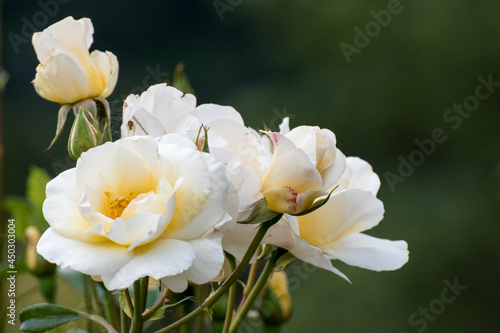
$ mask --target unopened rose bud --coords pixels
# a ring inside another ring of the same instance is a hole
[[[265,324],[269,326],[279,326],[288,320],[291,315],[291,298],[289,292],[288,281],[286,273],[283,270],[278,272],[274,272],[271,277],[266,286],[260,307],[259,306],[259,311]]]
[[[68,153],[72,159],[77,160],[83,152],[95,147],[101,143],[101,135],[98,123],[90,112],[82,108],[81,107],[74,121],[68,141]]]

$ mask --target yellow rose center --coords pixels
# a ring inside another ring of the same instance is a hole
[[[127,196],[121,196],[107,191],[104,193],[107,198],[107,202],[108,212],[107,216],[111,218],[111,219],[115,219],[121,216],[123,212],[129,204],[135,197],[132,192]]]

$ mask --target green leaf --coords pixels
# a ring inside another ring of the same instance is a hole
[[[66,323],[85,317],[85,314],[72,309],[52,304],[44,303],[40,304],[34,305],[24,309],[20,312],[21,330],[27,332],[44,332],[51,329]]]
[[[272,211],[268,208],[268,204],[265,198],[258,201],[247,219],[243,221],[238,221],[238,223],[245,224],[258,224],[275,219],[279,215],[281,219],[282,214]]]
[[[166,304],[162,306],[151,315],[152,316],[147,319],[152,321],[162,319],[164,315],[165,310],[168,308],[174,306],[172,305]],[[146,311],[147,312],[152,308],[147,308]]]
[[[193,88],[187,76],[184,72],[184,70],[185,64],[181,62],[176,67],[174,71],[173,77],[172,86],[180,90],[186,94],[189,93],[194,95],[195,93]]]
[[[127,296],[126,295],[124,292],[120,292],[119,301],[120,308],[124,310],[125,314],[130,318],[134,317],[133,316],[133,310],[129,305],[129,304],[126,299]]]
[[[104,318],[94,315],[82,312],[69,308],[57,305],[46,303],[37,304],[24,309],[20,312],[21,330],[27,332],[39,333],[44,332],[66,323],[82,318],[86,318],[96,322],[106,329],[110,333],[116,333],[116,331]]]
[[[31,166],[29,174],[27,180],[27,190],[26,195],[28,199],[31,203],[33,207],[33,212],[32,216],[33,218],[29,223],[39,228],[42,232],[47,229],[48,225],[43,216],[42,209],[43,203],[46,197],[45,191],[47,183],[52,179],[45,170],[36,166]]]

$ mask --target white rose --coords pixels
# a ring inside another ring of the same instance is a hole
[[[112,93],[117,81],[119,68],[116,56],[109,51],[103,52],[95,50],[89,54],[88,50],[93,41],[93,26],[90,19],[86,18],[76,20],[72,17],[68,17],[50,26],[42,32],[38,32],[33,35],[32,42],[40,64],[36,67],[36,76],[33,81],[35,89],[40,96],[51,101],[63,104],[72,104],[88,98],[106,98]]]
[[[47,197],[43,207],[44,215],[50,226],[40,239],[36,250],[49,261],[91,275],[99,276],[109,290],[125,288],[141,277],[148,276],[160,280],[177,293],[186,289],[188,280],[198,284],[206,283],[217,276],[223,265],[224,257],[221,242],[222,233],[217,229],[231,218],[224,209],[226,204],[228,185],[223,166],[208,154],[198,151],[195,145],[182,135],[166,135],[157,140],[150,137],[133,137],[106,143],[82,154],[76,167],[60,174],[47,185]]]

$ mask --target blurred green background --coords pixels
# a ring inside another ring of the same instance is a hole
[[[67,16],[92,18],[95,30],[93,49],[113,51],[120,61],[120,76],[115,92],[107,99],[114,102],[115,131],[119,127],[122,99],[131,92],[138,93],[170,76],[178,61],[183,61],[200,103],[210,102],[234,106],[243,116],[249,126],[261,128],[264,122],[276,128],[282,116],[290,116],[292,127],[306,124],[329,128],[337,134],[338,146],[346,155],[358,156],[370,162],[383,181],[379,194],[387,212],[381,224],[368,234],[384,238],[407,240],[410,251],[410,261],[399,271],[378,273],[335,263],[352,281],[352,286],[333,274],[299,264],[290,267],[294,317],[285,326],[284,332],[498,332],[500,325],[498,290],[500,267],[499,227],[500,177],[500,86],[487,97],[455,130],[443,117],[446,111],[475,93],[479,75],[500,83],[500,1],[430,0],[402,0],[389,23],[377,30],[373,14],[395,5],[396,1],[298,0],[144,1],[4,0],[2,21],[4,66],[11,76],[5,91],[5,132],[7,151],[8,195],[24,195],[28,166],[35,164],[45,168],[53,177],[73,164],[66,159],[65,137],[50,152],[44,152],[54,135],[58,105],[41,99],[30,84],[38,63],[30,41],[31,23],[38,31]],[[428,139],[435,128],[442,128],[448,137],[425,160],[391,187],[386,178],[388,172],[398,175],[399,158],[407,159],[419,148],[414,141]],[[340,46],[343,41],[355,47],[356,27],[364,31],[367,23],[372,37],[347,60]],[[446,280],[455,281],[468,287],[452,302],[439,306]],[[22,302],[29,305],[40,300],[29,289]],[[418,311],[434,306],[427,319]],[[61,303],[70,302],[61,290],[58,298]]]

